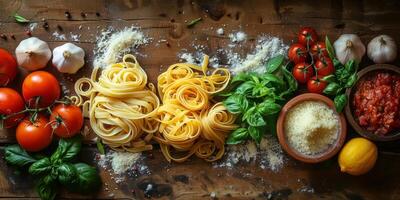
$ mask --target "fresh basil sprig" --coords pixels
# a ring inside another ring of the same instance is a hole
[[[328,95],[332,97],[334,101],[335,107],[337,112],[342,112],[344,108],[347,104],[348,100],[347,96],[345,94],[345,90],[354,86],[358,78],[357,73],[358,68],[358,64],[354,60],[350,60],[344,65],[340,63],[336,56],[333,48],[327,36],[325,42],[326,48],[328,53],[334,64],[335,68],[335,73],[325,77],[321,79],[329,83],[323,92],[323,93]]]
[[[98,189],[101,185],[101,179],[97,172],[96,168],[90,166],[84,163],[70,163],[75,160],[76,160],[77,156],[81,149],[82,144],[80,136],[68,139],[60,139],[56,151],[50,156],[38,156],[29,154],[18,145],[12,145],[5,148],[5,159],[7,163],[16,167],[23,168],[28,167],[30,174],[38,178],[38,181],[36,185],[36,190],[40,198],[44,200],[54,200],[57,193],[57,185],[61,184],[69,190],[74,192],[89,193]]]
[[[238,122],[236,122],[242,126],[230,134],[226,141],[227,144],[237,144],[249,139],[252,139],[259,144],[265,132],[275,133],[277,116],[285,102],[297,89],[297,82],[287,68],[283,65],[285,60],[283,55],[279,55],[269,60],[266,65],[266,72],[263,74],[259,74],[251,72],[247,73],[242,72],[233,77],[227,90],[219,96],[227,97],[223,102],[228,111],[238,116]]]

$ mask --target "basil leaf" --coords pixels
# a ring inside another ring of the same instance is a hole
[[[29,20],[20,15],[19,16],[16,12],[14,15],[14,19],[18,22],[21,23],[25,23],[29,22]]]
[[[291,95],[293,92],[297,90],[298,84],[296,80],[293,76],[292,73],[287,70],[286,67],[282,67],[282,70],[283,76],[288,86],[287,90],[280,94],[281,97],[286,97],[287,95]]]
[[[57,168],[58,174],[58,181],[63,185],[69,185],[74,184],[74,180],[77,179],[77,170],[73,164],[68,163],[64,163]]]
[[[253,140],[257,142],[258,145],[261,141],[263,135],[261,131],[262,129],[259,127],[249,126],[248,129],[249,134]]]
[[[333,47],[332,46],[331,41],[330,43],[329,39],[327,35],[325,38],[325,43],[326,49],[328,53],[329,56],[332,60],[335,59],[336,55],[335,57],[335,52]]]
[[[257,126],[255,127],[262,126],[266,125],[266,122],[264,120],[262,115],[258,112],[249,112],[248,117],[246,119],[247,123],[251,126]],[[247,115],[247,112],[246,113]]]
[[[103,144],[100,138],[98,137],[96,141],[96,145],[98,150],[100,154],[104,155],[105,153],[104,145]]]
[[[247,110],[244,114],[242,118],[242,121],[246,121],[251,114],[252,116],[252,113],[256,112],[256,106],[253,106]]]
[[[265,86],[261,83],[257,83],[259,84],[256,84],[252,91],[252,96],[259,97],[261,97],[271,94],[271,89]]]
[[[244,95],[236,94],[234,94],[226,99],[223,103],[224,105],[230,113],[235,114],[237,114],[244,113],[246,109],[247,111],[248,105],[248,101]]]
[[[353,86],[356,82],[358,77],[356,73],[355,73],[351,75],[348,79],[345,85],[346,88],[349,88]]]
[[[191,28],[199,22],[202,21],[202,17],[200,17],[198,18],[193,20],[186,24],[187,28]]]
[[[80,151],[81,147],[81,138],[78,136],[75,137],[67,139],[61,139],[59,140],[59,144],[57,149],[53,154],[50,159],[50,160],[52,163],[59,162],[65,162],[73,160],[77,155]]]
[[[42,200],[54,200],[57,192],[56,188],[56,184],[52,176],[48,175],[41,178],[36,186],[36,190],[39,196]]]
[[[331,83],[330,82],[324,90],[323,93],[330,95],[336,95],[339,89],[340,89],[340,85],[334,82]]]
[[[283,55],[279,55],[274,57],[270,59],[269,59],[266,65],[266,73],[270,74],[276,71],[282,64],[284,60],[284,56]]]
[[[32,164],[29,168],[29,173],[33,175],[37,175],[44,174],[51,172],[52,166],[52,165],[49,158],[47,157],[46,157],[39,160]]]
[[[244,82],[250,80],[250,76],[251,77],[248,73],[240,72],[240,73],[234,76],[231,81],[231,85],[233,83],[240,82]]]
[[[5,159],[7,163],[18,167],[23,167],[33,163],[37,161],[37,159],[36,159],[31,156],[24,150],[18,145],[10,145],[5,148]]]
[[[349,60],[344,66],[347,72],[350,74],[354,72],[355,72],[356,66],[355,61],[353,60]]]
[[[258,105],[257,106],[257,111],[262,115],[269,115],[277,113],[281,110],[281,105],[278,104],[273,101],[275,100],[267,99]]]
[[[239,86],[236,90],[236,93],[244,95],[244,94],[248,94],[252,92],[252,90],[255,85],[256,84],[252,81],[247,81],[245,82],[240,85]]]
[[[338,69],[342,69],[344,67],[340,61],[338,59],[334,58],[332,59],[333,63],[333,64],[336,70]]]
[[[340,113],[342,112],[347,103],[347,96],[344,94],[340,94],[342,95],[339,95],[334,98],[334,102],[336,109],[337,112]]]
[[[230,134],[226,141],[226,144],[238,144],[242,142],[247,139],[249,135],[247,129],[242,127],[235,130],[235,131]]]
[[[325,81],[329,83],[336,82],[336,80],[335,75],[331,74],[331,75],[324,76],[321,80]]]
[[[77,177],[74,179],[72,184],[65,185],[70,191],[84,193],[93,192],[100,188],[101,184],[101,179],[97,172],[96,168],[90,166],[84,163],[75,163],[74,166],[76,170]]]
[[[280,78],[277,76],[273,74],[264,74],[263,76],[262,74],[262,78],[264,81],[277,83],[281,85],[284,85],[284,81]]]

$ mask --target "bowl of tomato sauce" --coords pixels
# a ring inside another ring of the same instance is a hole
[[[347,90],[346,92],[349,98],[349,101],[345,109],[346,118],[353,128],[361,135],[375,141],[391,141],[400,139],[400,68],[396,66],[387,64],[377,64],[366,67],[357,73],[358,79],[355,85]]]

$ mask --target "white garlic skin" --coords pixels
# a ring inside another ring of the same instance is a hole
[[[15,52],[18,64],[20,66],[24,68],[29,71],[32,71],[40,69],[46,67],[46,66],[50,59],[52,54],[50,49],[47,43],[35,37],[31,37],[29,38],[21,41],[17,48],[16,48]]]
[[[392,62],[396,59],[397,55],[397,48],[396,43],[393,38],[387,35],[379,35],[371,40],[368,45],[367,50],[367,54],[370,59],[375,63],[379,64]]]
[[[84,66],[84,61],[85,53],[83,49],[71,43],[66,43],[66,44],[56,47],[53,51],[53,57],[52,62],[53,66],[57,68],[59,72],[64,73],[75,74],[78,70]]]
[[[366,49],[364,45],[358,36],[354,34],[343,34],[335,41],[333,45],[334,47],[337,59],[343,64],[348,63],[346,62],[350,60],[354,60],[358,63],[361,61],[366,51]]]

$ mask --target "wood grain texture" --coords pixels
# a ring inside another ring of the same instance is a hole
[[[222,36],[217,35],[215,30],[220,27],[224,27],[225,33],[242,30],[248,34],[249,39],[240,51],[244,55],[254,48],[255,39],[262,34],[279,36],[291,44],[300,26],[313,26],[321,36],[327,35],[333,40],[343,33],[358,33],[365,44],[376,35],[383,33],[393,36],[396,41],[400,41],[399,1],[391,0],[324,1],[264,0],[199,0],[195,1],[183,0],[103,0],[95,1],[71,0],[67,1],[55,0],[16,1],[0,0],[0,34],[15,35],[15,41],[9,37],[7,41],[0,39],[0,47],[13,52],[20,41],[27,37],[28,26],[15,23],[11,15],[16,12],[38,23],[38,28],[32,31],[32,35],[48,42],[51,48],[72,40],[71,34],[80,34],[80,40],[76,43],[87,52],[87,64],[77,75],[63,75],[55,72],[51,65],[46,69],[52,72],[72,91],[74,81],[80,77],[90,75],[96,37],[103,28],[112,27],[120,29],[126,26],[139,26],[154,42],[140,48],[139,52],[145,56],[138,56],[139,61],[148,74],[150,81],[154,83],[158,74],[169,65],[178,62],[177,53],[183,50],[194,51],[193,45],[200,44],[205,46],[205,52],[211,55],[216,54],[216,50],[229,44],[229,39],[226,34]],[[400,175],[399,142],[379,144],[381,152],[377,165],[371,173],[360,177],[354,177],[339,173],[336,158],[318,165],[306,165],[288,158],[285,167],[278,172],[263,170],[254,164],[243,163],[232,169],[216,168],[209,164],[195,158],[183,164],[167,163],[159,150],[145,153],[145,162],[151,173],[137,176],[127,174],[122,183],[117,184],[106,170],[99,168],[103,180],[105,184],[100,192],[91,196],[82,196],[65,192],[60,195],[60,199],[143,199],[147,198],[164,199],[210,199],[213,192],[220,199],[400,199],[400,183],[397,179]],[[34,180],[25,174],[18,174],[1,159],[0,164],[0,199],[34,199],[38,197],[32,188]],[[89,142],[81,154],[81,160],[96,164],[96,150]],[[2,146],[15,142],[14,130],[0,130],[0,141]],[[186,29],[185,22],[202,16],[204,20],[191,29]],[[66,35],[66,40],[59,41],[51,34],[57,30],[57,25],[62,26],[62,31],[57,31]],[[26,73],[21,71],[13,85],[14,88],[20,88],[21,82]],[[43,19],[50,25],[49,30],[42,29]],[[65,16],[64,11],[69,11],[72,17],[69,21]],[[371,64],[369,60],[363,59],[362,66]],[[156,42],[162,39],[167,40],[170,45]],[[153,186],[152,190],[145,192],[149,184]],[[84,12],[88,15],[82,18],[80,12]],[[394,63],[400,65],[399,59]],[[97,11],[101,16],[96,16]]]

